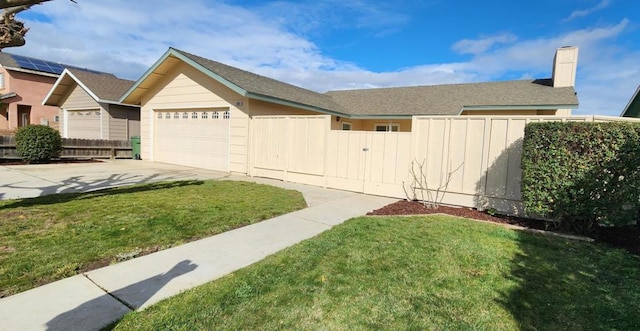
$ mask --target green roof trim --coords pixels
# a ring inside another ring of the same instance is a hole
[[[308,105],[296,102],[259,94],[249,92],[245,96],[252,99],[269,102],[292,107],[318,112],[344,117],[348,117],[349,115],[345,113],[338,112],[322,108]]]
[[[477,106],[463,106],[462,111],[498,110],[549,110],[564,109],[569,108],[574,109],[578,108],[578,104],[558,104],[556,105],[497,105],[493,106],[489,105]]]
[[[247,97],[248,91],[242,88],[207,68],[202,65],[186,56],[179,51],[173,48],[170,48],[171,55],[172,55],[197,69],[204,74],[222,84],[228,88],[241,95],[244,97]]]
[[[627,117],[640,118],[640,86],[638,86],[638,87],[622,113],[620,116],[623,117]]]
[[[127,98],[137,89],[138,89],[141,84],[145,80],[171,55],[171,48],[165,52],[161,57],[161,58],[154,63],[126,92],[122,95],[119,101],[122,103]]]

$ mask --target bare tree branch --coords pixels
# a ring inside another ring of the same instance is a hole
[[[40,4],[53,0],[0,0],[0,9],[2,9],[2,13],[0,15],[0,50],[4,48],[22,46],[26,43],[24,37],[29,29],[25,27],[23,22],[15,19],[16,14],[29,9],[34,5]],[[75,3],[75,0],[69,0]]]
[[[50,0],[0,0],[0,9],[3,9],[13,7],[18,7],[27,5],[29,6],[42,3],[45,2],[52,1]]]

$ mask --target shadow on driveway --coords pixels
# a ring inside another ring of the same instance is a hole
[[[42,193],[39,197],[19,199],[13,201],[1,207],[0,210],[22,207],[28,207],[61,203],[77,200],[87,200],[107,196],[140,192],[177,187],[196,185],[202,185],[204,181],[196,180],[183,180],[173,181],[169,178],[162,178],[163,182],[155,182],[155,176],[143,178],[136,176],[130,178],[124,177],[127,175],[113,175],[108,178],[100,181],[84,182],[81,180],[81,176],[72,177],[63,181],[63,185],[55,185],[41,188]],[[12,184],[3,186],[9,188],[22,188]],[[144,183],[149,183],[148,185],[136,186],[125,186],[133,184],[141,184]],[[71,186],[64,189],[59,190],[60,187]]]

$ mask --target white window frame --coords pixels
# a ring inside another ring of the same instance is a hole
[[[388,123],[375,123],[374,126],[373,130],[376,132],[400,132],[400,124],[398,123],[394,123],[390,122]],[[384,131],[377,131],[378,127],[382,127],[383,126],[387,129]]]

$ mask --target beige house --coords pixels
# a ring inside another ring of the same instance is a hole
[[[409,87],[338,91],[318,93],[171,48],[119,99],[120,104],[139,104],[141,108],[142,159],[238,173],[249,173],[253,149],[251,145],[255,119],[259,117],[287,115],[331,115],[327,125],[334,130],[381,131],[411,132],[415,116],[447,116],[493,115],[566,116],[578,105],[574,84],[578,50],[575,46],[558,49],[553,65],[554,70],[552,79]],[[292,132],[307,132],[307,127],[289,127]],[[278,139],[288,139],[285,133]]]
[[[119,99],[122,95],[126,91],[133,85],[133,81],[120,79],[111,74],[72,68],[66,68],[62,73],[44,99],[43,105],[59,107],[60,119],[59,127],[63,137],[68,138],[117,140],[127,140],[132,136],[140,136],[140,106],[121,103]]]

